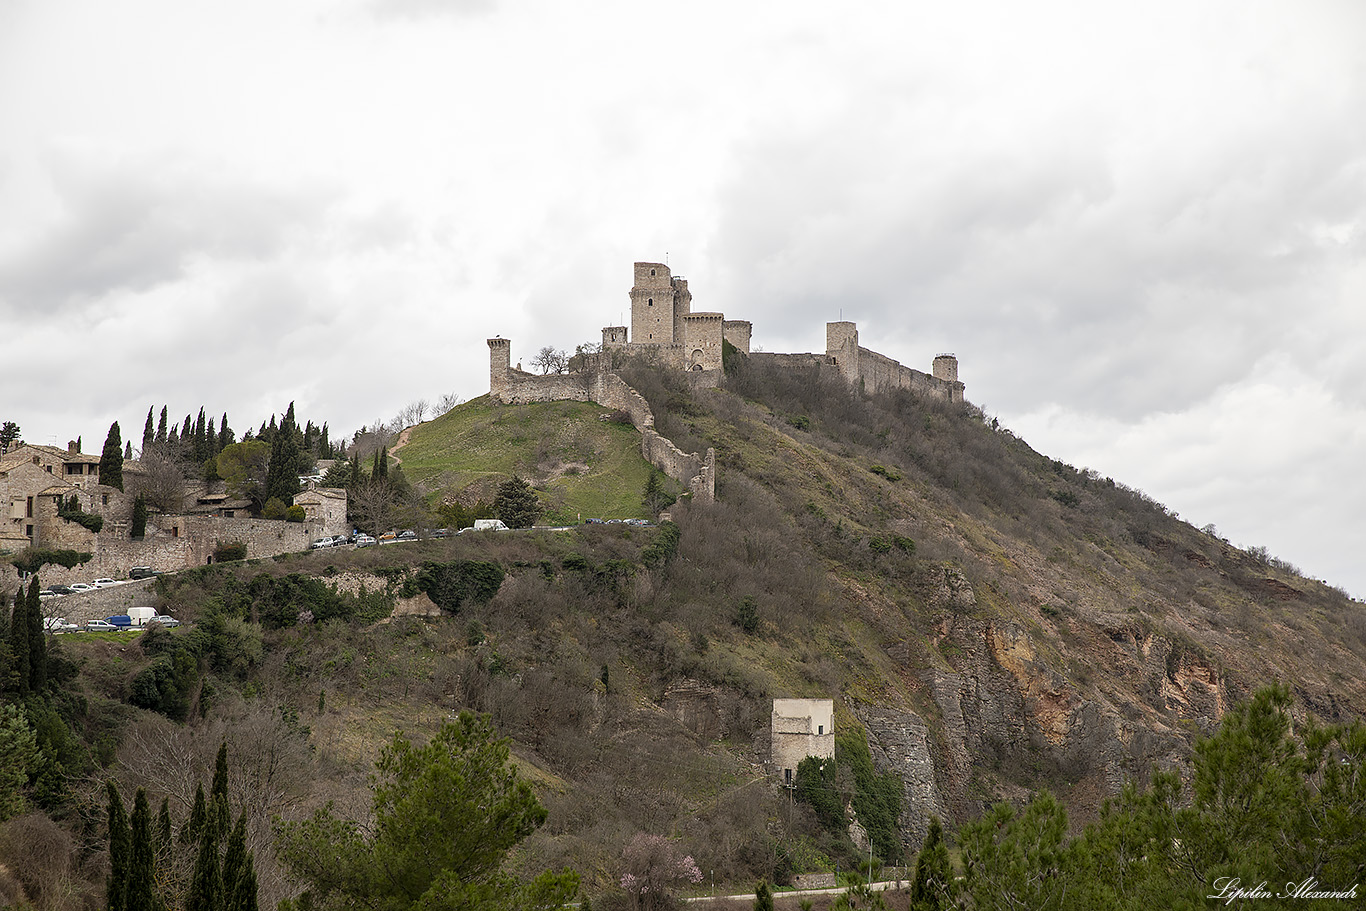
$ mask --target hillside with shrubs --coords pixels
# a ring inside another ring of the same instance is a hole
[[[332,549],[200,568],[156,580],[156,605],[185,625],[142,633],[47,637],[41,650],[11,620],[28,623],[28,607],[8,609],[0,800],[0,906],[93,909],[104,905],[110,873],[111,788],[166,810],[164,906],[195,907],[196,863],[177,833],[204,833],[206,816],[240,824],[262,907],[307,911],[362,887],[300,871],[308,844],[379,845],[388,806],[376,768],[405,780],[409,742],[455,741],[447,723],[485,714],[545,814],[523,801],[521,842],[507,845],[500,873],[533,886],[552,871],[575,871],[579,897],[606,909],[650,907],[655,898],[791,882],[795,874],[912,865],[921,849],[987,895],[1008,852],[1050,843],[1051,884],[1097,866],[1114,806],[1199,809],[1200,758],[1225,719],[1282,718],[1266,738],[1331,731],[1318,757],[1362,754],[1345,727],[1366,713],[1366,610],[1261,550],[1246,551],[1185,523],[1142,491],[1046,457],[973,406],[924,400],[908,392],[870,397],[817,366],[800,370],[732,357],[721,388],[694,390],[685,375],[634,362],[621,375],[650,401],[658,430],[685,451],[717,450],[717,503],[660,497],[659,480],[630,448],[639,438],[591,404],[501,405],[481,397],[417,428],[397,455],[434,528],[442,511],[472,506],[512,476],[526,477],[554,521],[629,515],[656,521],[466,534],[356,550]],[[790,791],[766,768],[773,697],[834,698],[836,760],[804,763]],[[1293,778],[1338,810],[1363,799],[1361,782],[1328,785],[1305,740],[1279,756],[1283,802],[1294,802]],[[1149,903],[1180,864],[1139,845]],[[1275,859],[1277,837],[1250,830],[1207,855],[1244,843]],[[1172,811],[1173,824],[1209,832],[1208,817]],[[1321,863],[1348,876],[1366,853]],[[1077,893],[1119,906],[1090,879]],[[573,886],[568,873],[552,876],[557,897]],[[916,900],[909,891],[885,900],[899,909]],[[638,887],[655,875],[669,880],[653,893]]]

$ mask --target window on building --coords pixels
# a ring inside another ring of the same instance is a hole
[[[785,785],[791,786],[792,784],[793,770],[789,768],[790,769],[784,769]]]
[[[30,496],[26,498],[26,518],[32,518],[34,514],[34,498]]]
[[[818,735],[823,735],[824,731],[823,730],[823,725],[818,725]]]
[[[27,537],[32,538],[34,534],[34,525],[26,525],[26,529],[25,533]]]
[[[102,505],[108,506],[109,500],[109,496],[106,494],[102,496]]]

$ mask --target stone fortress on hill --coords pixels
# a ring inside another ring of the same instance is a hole
[[[705,455],[684,453],[654,430],[654,417],[645,399],[612,371],[618,355],[641,354],[655,359],[664,366],[686,371],[696,388],[715,387],[721,378],[725,343],[748,356],[791,367],[832,366],[849,382],[867,393],[904,389],[954,402],[963,402],[965,385],[958,380],[958,361],[952,353],[935,356],[930,375],[910,368],[893,359],[860,346],[857,325],[849,320],[826,323],[826,353],[781,354],[751,351],[752,323],[744,320],[728,320],[719,312],[693,312],[688,282],[661,263],[636,262],[631,292],[631,326],[603,327],[601,351],[574,360],[575,367],[566,373],[535,375],[512,366],[511,341],[500,337],[486,340],[490,350],[490,397],[509,405],[562,400],[590,401],[626,413],[642,435],[642,455],[666,474],[682,483],[698,502],[713,502],[715,495],[715,452],[709,448]]]

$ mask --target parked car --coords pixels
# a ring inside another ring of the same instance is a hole
[[[360,548],[376,545],[377,543],[376,539],[369,535],[362,534],[357,536],[355,540],[355,547]]]
[[[447,538],[450,534],[450,529],[442,527],[432,530],[430,534],[432,538]]]
[[[118,584],[115,580],[108,578],[99,578],[101,579],[95,579],[91,584],[95,589],[111,586]]]
[[[84,583],[78,582],[73,584],[69,587],[73,593],[86,592],[95,590],[94,586]]]
[[[397,535],[396,540],[403,541],[412,541],[417,540],[417,534],[411,530],[404,530]]]
[[[311,549],[322,549],[334,546],[333,539],[329,536],[313,541],[310,546]]]
[[[158,615],[147,622],[148,626],[155,624],[171,628],[180,626],[180,621],[168,615]]]
[[[121,615],[113,615],[105,618],[107,622],[117,629],[128,630],[133,628],[133,620],[131,616],[126,613]]]
[[[50,586],[49,590],[58,595],[65,595],[73,593],[73,589],[68,586],[58,584]]]
[[[393,541],[397,539],[397,535],[396,532],[390,531],[382,534],[378,536],[378,541],[381,543],[385,543]]]
[[[90,632],[99,632],[116,631],[121,628],[104,620],[88,620],[85,625],[85,629]]]
[[[44,632],[61,633],[74,631],[80,629],[77,625],[69,622],[64,618],[44,618]]]
[[[39,600],[46,600],[51,598],[60,597],[59,593],[51,589],[44,589],[39,591]]]
[[[136,580],[152,578],[159,573],[150,567],[144,566],[138,566],[130,569],[128,575],[130,580]]]

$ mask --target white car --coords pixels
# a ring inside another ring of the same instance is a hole
[[[116,631],[120,628],[104,620],[93,619],[86,622],[85,630],[95,632]]]
[[[95,590],[95,586],[84,583],[79,582],[73,583],[68,587],[75,593],[86,592]]]
[[[115,580],[108,578],[102,578],[94,580],[91,584],[96,589],[112,586],[118,584]]]

